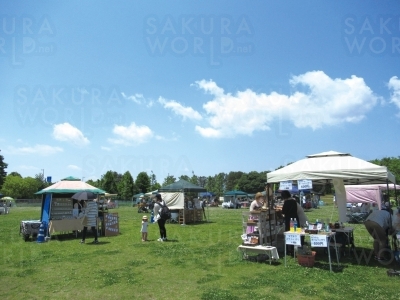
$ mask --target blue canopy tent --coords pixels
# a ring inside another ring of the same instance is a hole
[[[214,197],[215,195],[215,193],[209,192],[201,192],[200,194],[199,192],[199,197],[201,198],[210,197]]]

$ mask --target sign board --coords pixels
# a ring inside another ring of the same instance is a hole
[[[290,180],[288,181],[284,181],[280,182],[280,184],[279,189],[282,190],[292,190],[292,181]]]
[[[315,234],[317,235],[310,235],[311,247],[327,247],[327,236],[325,235],[321,235]]]
[[[105,236],[114,236],[119,234],[119,224],[118,213],[108,213],[104,214],[104,220]]]
[[[312,180],[305,179],[303,180],[298,180],[298,190],[312,189]]]
[[[285,241],[287,245],[294,245],[301,246],[300,234],[285,234]]]

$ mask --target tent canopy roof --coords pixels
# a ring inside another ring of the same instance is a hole
[[[267,173],[267,181],[270,183],[292,180],[310,179],[315,183],[320,183],[325,184],[328,179],[343,179],[345,184],[359,184],[384,183],[388,180],[394,183],[395,179],[394,175],[388,171],[387,167],[373,164],[358,158],[354,157],[347,153],[343,153],[332,151],[328,151],[317,154],[309,155],[307,157],[275,171]]]
[[[248,194],[248,193],[238,190],[232,190],[230,191],[229,191],[225,193],[224,192],[224,196],[247,196]]]
[[[80,191],[89,191],[98,194],[103,194],[107,193],[103,190],[95,187],[85,182],[73,180],[62,180],[34,194],[44,194],[48,193],[59,194],[65,194],[76,193]]]
[[[76,177],[70,176],[67,177],[60,180],[65,181],[81,181],[81,179]]]
[[[169,185],[162,187],[157,191],[162,192],[177,192],[181,191],[186,192],[205,192],[208,190],[200,186],[198,186],[187,181],[182,179],[180,179],[180,180]]]

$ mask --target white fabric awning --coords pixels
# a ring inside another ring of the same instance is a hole
[[[311,179],[315,183],[326,183],[326,179],[342,179],[345,184],[360,184],[383,183],[387,181],[395,183],[395,176],[384,166],[376,165],[358,158],[354,157],[347,153],[341,153],[333,151],[329,151],[321,153],[307,156],[307,157],[275,171],[267,173],[267,183],[273,183],[290,180]]]

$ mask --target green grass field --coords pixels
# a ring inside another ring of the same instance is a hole
[[[341,265],[333,264],[334,272],[330,274],[327,256],[321,250],[317,254],[315,268],[300,267],[292,257],[287,258],[287,268],[282,253],[279,262],[271,265],[243,260],[237,250],[242,232],[241,210],[208,208],[209,222],[183,226],[174,224],[167,224],[169,242],[156,242],[159,227],[154,223],[149,226],[149,242],[141,243],[140,228],[141,214],[134,208],[127,206],[113,210],[119,213],[120,235],[113,237],[100,237],[100,245],[79,244],[80,239],[65,235],[55,236],[48,243],[24,242],[19,233],[20,220],[39,219],[40,207],[22,207],[12,208],[10,215],[0,215],[1,230],[0,235],[1,254],[0,273],[0,299],[211,299],[329,299],[398,299],[399,277],[387,277],[386,270],[395,266],[360,257],[362,253],[371,254],[372,243],[363,225],[354,225],[357,255],[341,257]],[[328,205],[307,213],[310,220],[321,219],[334,221],[338,218],[337,211],[328,200]]]

